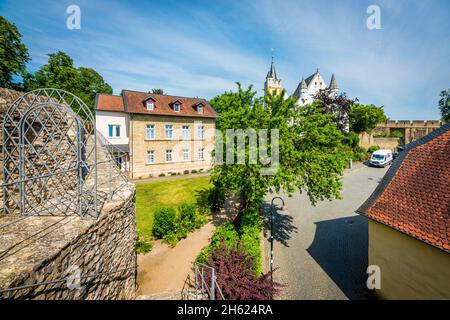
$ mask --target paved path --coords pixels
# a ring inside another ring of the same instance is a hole
[[[209,244],[211,236],[215,228],[214,222],[210,222],[199,229],[189,234],[187,238],[183,239],[173,248],[159,241],[155,241],[154,246],[150,252],[144,255],[138,255],[138,296],[143,296],[159,294],[164,294],[154,297],[154,299],[168,299],[169,295],[175,296],[181,298],[180,293],[188,275],[192,275],[193,262],[194,262],[201,249]]]
[[[280,299],[365,299],[370,297],[365,287],[367,262],[367,220],[354,212],[373,191],[388,169],[372,168],[362,165],[346,173],[344,177],[343,200],[323,201],[314,208],[305,195],[296,194],[291,198],[284,196],[288,212],[279,211],[276,215],[275,221],[274,266],[279,268],[274,275],[274,279],[287,285]]]

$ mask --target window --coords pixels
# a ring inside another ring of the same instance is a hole
[[[182,138],[185,139],[189,139],[189,127],[190,126],[184,125],[182,127]]]
[[[183,149],[183,161],[188,161],[189,159],[189,149]]]
[[[148,150],[147,153],[147,164],[151,164],[154,163],[154,151],[152,150]]]
[[[146,127],[146,139],[155,139],[155,125],[153,124],[147,124]]]
[[[197,157],[198,155],[198,160],[203,160],[204,158],[204,149],[202,148],[200,149],[198,149],[198,153]]]
[[[154,101],[150,100],[147,100],[146,102],[146,106],[147,110],[151,110],[150,111],[154,110]]]
[[[180,104],[179,103],[175,103],[174,106],[174,110],[175,112],[179,112],[180,110]]]
[[[198,126],[197,129],[197,135],[198,139],[204,139],[204,126]]]
[[[120,137],[120,125],[108,125],[108,136],[111,138],[116,138]]]
[[[172,161],[172,150],[166,150],[165,157],[166,162],[168,162]]]
[[[197,112],[199,113],[203,113],[203,105],[198,105],[197,108]]]
[[[171,125],[165,125],[165,133],[166,139],[172,139],[173,135],[173,126]]]

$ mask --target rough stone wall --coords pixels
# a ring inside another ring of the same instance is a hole
[[[134,299],[136,289],[135,218],[135,193],[133,185],[127,184],[115,198],[105,204],[98,220],[80,218],[76,216],[64,217],[31,217],[0,230],[0,299]],[[26,285],[33,285],[28,288],[1,293],[2,289],[19,287]],[[96,276],[100,273],[105,275]],[[45,284],[54,281],[58,282]],[[41,285],[34,284],[45,283]]]
[[[101,209],[98,219],[81,217],[77,215],[57,216],[31,216],[24,219],[0,214],[0,299],[131,299],[135,297],[136,283],[136,255],[135,251],[136,233],[135,210],[135,186],[127,182],[116,167],[110,163],[111,157],[106,153],[107,147],[98,145],[97,149],[98,157],[97,161],[103,161],[98,166],[98,196]],[[7,105],[23,94],[0,88],[0,120],[2,120]]]

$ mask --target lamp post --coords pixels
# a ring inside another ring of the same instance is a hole
[[[280,197],[277,196],[277,197],[272,198],[271,202],[270,219],[270,228],[271,232],[270,241],[270,264],[271,280],[273,283],[273,239],[274,241],[273,234],[273,213],[274,205],[273,207],[274,200],[278,199],[281,200],[283,207],[283,211],[284,209],[284,204],[285,206],[284,200]]]

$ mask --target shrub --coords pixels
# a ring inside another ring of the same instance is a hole
[[[192,171],[191,169],[191,173],[197,173],[197,170],[193,169]]]
[[[193,204],[189,204],[185,203],[185,204],[180,205],[178,209],[179,215],[179,224],[185,228],[189,231],[190,231],[198,227],[197,222],[197,205]]]
[[[153,231],[152,229],[153,235],[157,238],[162,238],[166,235],[170,233],[175,231],[176,225],[176,212],[174,208],[168,207],[162,207],[155,210],[154,218]]]
[[[221,289],[225,299],[234,300],[264,300],[273,299],[275,295],[279,292],[282,286],[271,280],[270,273],[263,274],[257,277],[253,271],[254,259],[246,253],[243,247],[234,245],[230,248],[223,240],[213,252],[207,263],[217,271],[217,284]],[[206,282],[210,283],[210,274],[206,272]]]
[[[189,174],[189,170],[184,170],[183,174],[184,173],[185,174]]]
[[[401,131],[397,130],[394,130],[390,132],[390,137],[399,138],[403,138],[403,135]]]
[[[357,148],[359,145],[360,140],[358,134],[354,132],[349,132],[348,136],[346,137],[345,142],[347,144],[353,149]]]
[[[373,152],[381,149],[380,146],[370,146],[367,151],[370,153],[374,153]]]
[[[254,260],[254,264],[253,269],[256,275],[261,274],[262,270],[262,254],[260,244],[260,231],[261,229],[259,212],[254,209],[248,211],[244,213],[241,219],[241,223],[239,231],[240,239],[239,243],[243,248],[249,256],[251,256]]]
[[[234,226],[231,222],[227,222],[217,228],[212,235],[210,244],[204,248],[202,250],[197,258],[197,261],[203,263],[207,261],[210,257],[213,251],[219,246],[222,241],[226,241],[225,242],[230,249],[234,243],[239,243],[239,236],[237,231]]]
[[[209,190],[207,198],[208,206],[209,206],[211,210],[215,211],[219,210],[224,207],[225,199],[225,193],[224,189],[220,186],[215,186]]]
[[[144,254],[150,252],[152,248],[152,244],[148,241],[143,239],[138,236],[137,239],[135,247],[138,254],[142,253]]]
[[[160,173],[159,176],[160,177],[164,177],[166,175],[164,173]]]

